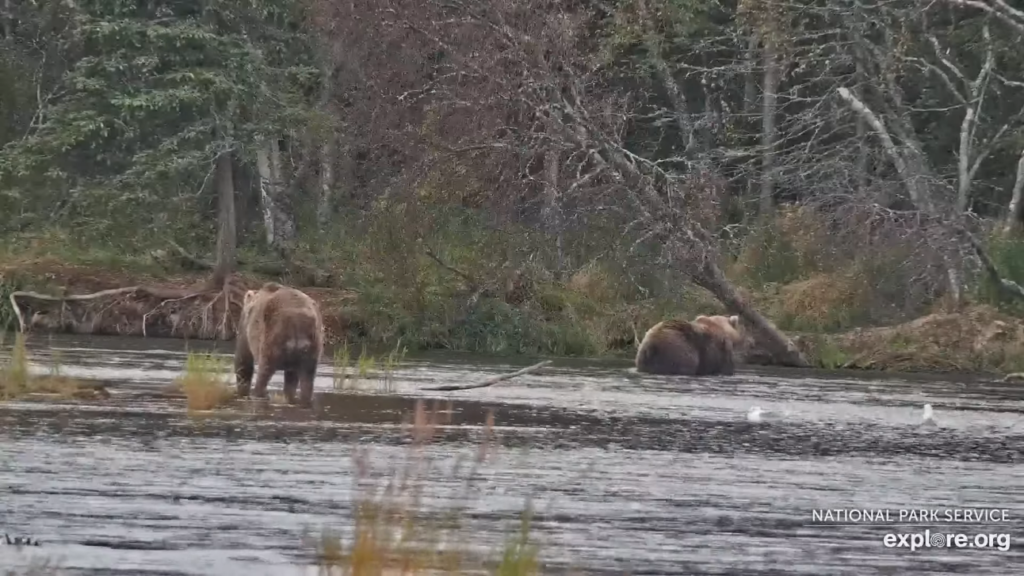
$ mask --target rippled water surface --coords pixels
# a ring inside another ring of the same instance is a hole
[[[946,381],[932,378],[882,379],[798,371],[742,372],[733,377],[701,378],[638,377],[625,363],[556,362],[546,370],[482,389],[453,392],[424,391],[438,384],[471,383],[533,363],[526,359],[512,365],[456,356],[408,359],[395,372],[391,391],[363,381],[360,392],[337,397],[316,412],[280,408],[271,416],[188,418],[180,401],[152,398],[183,369],[183,341],[53,338],[33,341],[33,359],[43,367],[56,354],[66,375],[110,380],[113,398],[101,403],[11,402],[0,406],[0,531],[41,539],[39,548],[0,547],[0,567],[25,565],[34,557],[49,556],[77,574],[301,574],[312,558],[302,534],[327,527],[344,532],[350,525],[356,448],[368,448],[369,467],[382,473],[408,455],[408,434],[398,425],[418,398],[453,399],[452,420],[428,451],[445,468],[476,452],[484,433],[485,412],[493,408],[501,447],[478,472],[479,484],[466,516],[470,548],[485,554],[500,548],[529,496],[538,512],[533,526],[548,572],[659,574],[800,575],[1017,574],[1024,560],[1024,432],[1024,387],[980,381]],[[1007,522],[956,526],[932,522],[918,526],[820,525],[812,523],[812,509],[936,509],[965,507],[1005,508]],[[931,548],[915,551],[883,546],[884,534],[925,531],[1010,534],[1010,550]],[[459,490],[459,477],[438,472],[428,486],[425,505],[444,509]],[[744,413],[755,404],[778,416],[762,424],[747,423]],[[919,428],[922,404],[934,405],[938,429]],[[324,365],[316,383],[318,390],[332,390],[331,368]],[[280,373],[270,387],[280,390]]]

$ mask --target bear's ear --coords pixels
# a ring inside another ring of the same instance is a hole
[[[738,315],[733,315],[728,318],[728,320],[731,326],[735,328],[739,328],[739,325],[740,319]]]

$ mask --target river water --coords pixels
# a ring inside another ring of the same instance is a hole
[[[46,556],[69,574],[180,574],[243,575],[314,573],[308,535],[328,528],[345,535],[351,531],[352,504],[360,487],[380,479],[410,454],[409,435],[399,424],[418,398],[452,400],[450,423],[425,450],[433,463],[422,506],[445,511],[465,490],[467,474],[452,467],[479,452],[486,410],[494,410],[498,447],[474,474],[459,539],[465,549],[484,556],[499,550],[529,499],[536,511],[532,530],[546,573],[772,575],[1015,574],[1024,562],[1024,387],[969,379],[881,378],[809,371],[741,371],[735,376],[697,379],[637,376],[625,362],[557,361],[545,370],[482,389],[452,392],[425,392],[430,385],[474,382],[533,363],[451,355],[406,358],[387,385],[366,378],[315,413],[278,407],[274,416],[189,417],[181,401],[153,398],[183,369],[185,342],[110,338],[37,337],[30,344],[32,359],[44,366],[58,356],[63,374],[111,381],[112,399],[96,403],[11,402],[0,405],[0,532],[40,539],[39,547],[0,546],[0,566],[18,568]],[[1009,534],[1009,547],[999,540],[979,549],[886,547],[886,534],[921,534],[964,534],[973,545],[978,534]],[[889,510],[890,522],[821,523],[814,510]],[[1000,522],[950,524],[946,509],[999,508]],[[940,517],[898,524],[900,510],[940,510]],[[747,423],[745,412],[756,404],[776,417],[763,423]],[[354,454],[365,447],[370,469],[358,484]],[[924,403],[932,403],[938,428],[919,426]],[[329,360],[318,374],[317,390],[333,390]],[[190,343],[192,349],[216,349],[211,343]],[[269,388],[280,391],[280,373]]]

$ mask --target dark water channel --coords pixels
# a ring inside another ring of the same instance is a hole
[[[473,382],[532,363],[526,359],[513,366],[445,356],[406,360],[395,373],[392,392],[364,380],[337,411],[282,411],[287,417],[189,418],[180,402],[147,398],[147,393],[164,388],[183,368],[183,341],[53,338],[36,338],[32,358],[42,365],[56,351],[65,374],[115,381],[112,400],[92,404],[12,402],[0,406],[0,532],[39,538],[39,548],[0,547],[0,568],[18,568],[36,557],[52,557],[71,574],[198,574],[247,576],[310,573],[311,548],[302,544],[303,532],[328,527],[344,532],[351,525],[355,447],[368,447],[372,469],[381,470],[405,458],[408,436],[398,424],[418,397],[454,399],[453,421],[428,450],[443,467],[477,451],[486,409],[494,408],[501,448],[479,472],[479,491],[467,514],[469,546],[488,552],[499,548],[530,496],[538,513],[533,527],[549,572],[596,574],[834,575],[983,574],[1010,576],[1024,571],[1024,386],[931,378],[875,379],[823,373],[742,371],[734,377],[695,379],[636,376],[622,363],[556,362],[550,369],[483,389],[455,392],[426,392],[420,388],[438,384]],[[1007,510],[1006,522],[966,525],[926,522],[918,526],[813,524],[812,509],[874,509],[997,508]],[[921,533],[1009,533],[1009,549],[889,548],[882,543],[886,533]],[[439,473],[429,485],[427,505],[443,507],[462,479]],[[777,413],[777,419],[759,424],[746,422],[746,410],[755,405]],[[939,428],[919,427],[923,403],[932,403]],[[316,381],[319,391],[333,388],[329,360]],[[280,373],[270,387],[280,390]]]

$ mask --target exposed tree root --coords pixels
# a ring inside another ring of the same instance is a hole
[[[37,329],[60,333],[190,338],[203,340],[230,339],[234,337],[235,325],[240,312],[245,289],[229,280],[220,288],[205,287],[193,290],[138,286],[104,290],[88,294],[54,296],[35,292],[20,291],[11,293],[9,298],[22,333]]]

